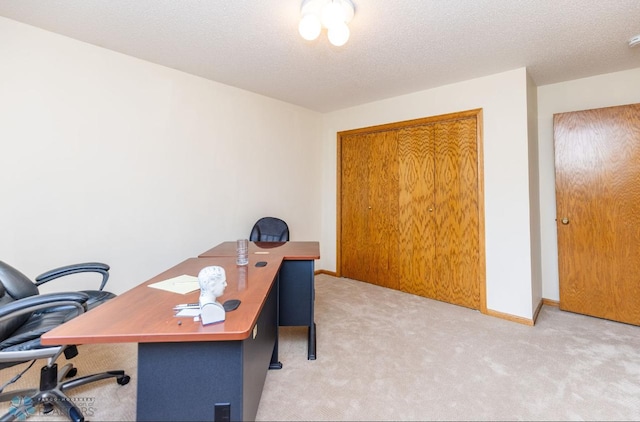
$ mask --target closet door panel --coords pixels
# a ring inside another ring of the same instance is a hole
[[[342,169],[341,184],[341,229],[342,276],[368,282],[382,286],[398,289],[398,269],[399,263],[398,232],[398,180],[397,135],[394,131],[377,132],[349,135],[342,138],[341,165]]]
[[[398,131],[399,183],[399,242],[401,249],[399,268],[399,290],[426,297],[435,298],[437,289],[434,276],[435,239],[434,200],[434,124],[406,128]]]
[[[478,279],[479,243],[477,136],[476,118],[467,118],[435,124],[435,215],[437,230],[435,247],[436,251],[437,299],[476,309],[480,307],[480,287]]]
[[[342,260],[341,270],[343,276],[358,280],[368,280],[371,273],[375,273],[375,268],[370,268],[376,263],[371,261],[369,245],[369,166],[370,155],[369,140],[366,134],[355,134],[342,137],[341,152],[341,237],[340,241]]]
[[[398,234],[398,162],[397,131],[383,131],[369,134],[367,138],[370,150],[369,165],[369,232],[368,236],[370,259],[375,265],[376,271],[370,273],[368,280],[374,284],[395,289],[398,289],[398,269],[399,265]]]

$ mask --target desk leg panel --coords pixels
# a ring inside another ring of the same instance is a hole
[[[259,316],[255,335],[244,341],[245,345],[243,356],[243,396],[244,398],[242,420],[246,421],[255,419],[268,370],[270,367],[273,355],[277,348],[278,335],[277,316],[278,309],[277,302],[277,281],[272,288]]]
[[[311,326],[313,322],[314,308],[314,261],[294,260],[284,260],[280,270],[280,303],[279,326]]]
[[[276,340],[277,289],[273,288],[259,316],[255,335],[241,341],[142,343],[138,344],[137,405],[137,421],[213,421],[215,403],[230,403],[230,416],[232,421],[255,420],[256,414]]]
[[[314,273],[314,260],[285,260],[282,264],[280,272],[279,315],[279,326],[308,326],[308,360],[316,360],[316,327],[314,319],[314,306],[315,296]]]
[[[215,403],[229,403],[233,420],[242,420],[242,345],[240,341],[228,342],[149,343],[138,344],[138,368],[137,421],[168,421],[213,420]]]

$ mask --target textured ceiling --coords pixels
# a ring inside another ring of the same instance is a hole
[[[627,42],[631,37],[640,33],[640,0],[354,0],[356,15],[350,24],[351,39],[341,48],[329,45],[325,34],[313,42],[304,41],[297,32],[301,0],[0,0],[0,15],[92,44],[321,112],[329,111],[526,66],[536,84],[541,85],[632,68],[640,67],[640,47],[629,48]]]

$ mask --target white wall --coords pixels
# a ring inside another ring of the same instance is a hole
[[[318,113],[136,59],[12,21],[0,17],[0,259],[13,265],[31,277],[56,266],[89,260],[104,261],[112,266],[109,289],[118,294],[187,258],[192,257],[225,240],[247,237],[255,219],[265,215],[277,215],[289,223],[293,240],[316,240],[320,238],[320,137],[322,116]]]
[[[322,164],[323,231],[321,241],[321,268],[336,270],[336,135],[339,131],[478,108],[483,108],[484,128],[484,168],[487,307],[492,310],[526,318],[532,318],[532,254],[531,250],[527,110],[527,81],[526,68],[511,71],[389,99],[326,114],[324,118]]]
[[[557,244],[555,193],[555,179],[553,133],[553,114],[558,113],[636,103],[640,103],[640,68],[613,73],[555,84],[538,87],[538,121],[540,168],[541,223],[543,286],[543,297],[552,300],[559,300]]]
[[[541,256],[540,217],[539,177],[538,136],[537,114],[538,110],[537,103],[537,88],[529,74],[527,80],[528,121],[529,165],[530,222],[532,275],[531,298],[532,302],[531,305],[534,313],[542,299],[542,271]]]

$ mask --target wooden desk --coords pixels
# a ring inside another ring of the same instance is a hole
[[[281,266],[279,277],[278,326],[308,326],[308,360],[316,360],[316,325],[314,319],[314,301],[315,297],[314,278],[314,260],[320,258],[319,247],[319,242],[313,241],[292,241],[288,242],[249,242],[249,259],[264,260],[268,257],[280,257],[284,260]],[[224,242],[219,245],[199,255],[199,257],[236,256],[236,242]]]
[[[277,356],[277,280],[282,256],[251,256],[249,266],[241,267],[235,266],[235,257],[191,258],[84,314],[45,334],[41,339],[44,345],[134,342],[138,343],[137,420],[214,420],[214,409],[225,403],[230,404],[230,420],[251,420],[255,418],[267,371],[275,351]],[[228,284],[223,295],[218,299],[221,303],[228,299],[241,299],[241,305],[234,311],[227,313],[225,322],[204,326],[190,318],[176,318],[172,308],[179,303],[198,302],[199,290],[183,295],[147,287],[152,283],[184,274],[197,275],[202,268],[211,265],[222,266],[225,270]],[[258,260],[268,262],[265,267],[254,267]]]

